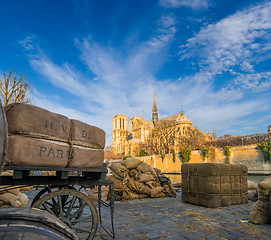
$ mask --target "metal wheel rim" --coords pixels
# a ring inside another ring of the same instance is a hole
[[[79,239],[93,239],[96,233],[98,225],[98,216],[96,208],[90,199],[85,195],[76,190],[62,189],[64,190],[60,190],[54,191],[44,196],[35,202],[32,207],[41,209],[46,211],[56,216],[67,225],[75,232]],[[90,226],[84,227],[86,226],[80,226],[87,223],[89,223],[89,219],[91,222]],[[84,203],[81,205],[82,201]],[[83,214],[79,213],[83,212]]]

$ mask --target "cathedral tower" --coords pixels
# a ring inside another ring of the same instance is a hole
[[[123,154],[125,151],[125,147],[126,139],[128,131],[128,123],[126,115],[118,114],[113,117],[113,125],[112,138],[112,142],[111,149],[114,154]]]
[[[156,103],[155,96],[155,89],[154,91],[154,96],[153,103],[153,107],[152,112],[153,110],[152,115],[152,120],[155,127],[158,121],[158,115]]]

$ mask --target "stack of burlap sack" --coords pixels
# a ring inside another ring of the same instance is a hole
[[[13,103],[4,107],[8,124],[8,149],[6,165],[36,167],[58,167],[81,168],[100,168],[104,160],[105,132],[101,129],[94,127],[73,119],[69,119],[65,116],[51,112],[46,110],[29,104],[17,103]]]
[[[183,202],[191,203],[207,207],[214,208],[235,204],[248,203],[248,198],[247,194],[248,192],[248,188],[247,177],[248,171],[247,167],[243,165],[231,164],[209,163],[187,163],[182,165],[181,169],[182,175],[182,198]]]
[[[114,181],[114,188],[115,200],[128,200],[146,198],[156,198],[170,196],[176,196],[176,192],[172,185],[170,180],[166,176],[162,175],[160,169],[153,168],[139,159],[135,158],[128,158],[120,162],[112,163],[109,167],[113,175],[106,177]]]
[[[252,206],[250,214],[250,219],[253,223],[258,224],[263,224],[267,223],[271,221],[271,213],[270,204],[271,198],[269,198],[271,190],[271,176],[270,176],[263,181],[259,183],[258,184],[258,190],[257,188],[258,194],[258,201]]]
[[[20,192],[20,188],[10,189],[8,189],[12,187],[10,186],[0,186],[0,208],[17,207],[22,207],[26,205],[29,199],[28,198],[26,194]],[[12,176],[12,174],[7,172],[3,172],[2,174],[1,172],[1,176]]]

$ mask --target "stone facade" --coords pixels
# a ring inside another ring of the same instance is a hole
[[[125,147],[126,139],[128,132],[128,124],[126,115],[118,114],[113,117],[113,123],[112,140],[111,151],[115,154],[121,154],[125,152]]]
[[[160,120],[158,118],[158,113],[154,94],[153,110],[152,117],[152,121],[144,120],[142,116],[141,117],[135,116],[130,119],[129,124],[130,129],[128,131],[128,124],[127,117],[124,115],[118,114],[113,117],[113,123],[112,140],[111,151],[115,154],[123,154],[126,156],[138,156],[140,150],[142,145],[151,142],[152,146],[157,148],[156,152],[162,153],[173,152],[179,152],[178,145],[182,137],[191,137],[194,133],[199,134],[205,139],[211,139],[211,136],[201,132],[192,126],[192,122],[186,117],[183,111],[174,115],[165,118]]]

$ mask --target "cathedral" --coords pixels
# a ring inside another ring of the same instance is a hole
[[[121,114],[116,114],[113,118],[112,140],[111,151],[115,154],[122,154],[126,156],[138,156],[139,152],[142,148],[143,145],[147,145],[151,148],[158,148],[154,151],[160,154],[179,151],[178,146],[178,138],[192,136],[195,132],[196,128],[192,126],[192,122],[184,115],[183,111],[179,113],[159,120],[155,97],[155,91],[154,94],[152,113],[152,121],[144,120],[142,116],[141,117],[135,116],[130,119],[129,124],[129,130],[128,127],[128,120],[126,116]],[[197,130],[196,132],[201,135],[205,139],[210,140],[211,136]]]

